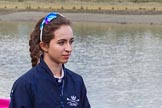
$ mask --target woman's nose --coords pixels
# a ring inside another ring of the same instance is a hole
[[[71,52],[72,50],[72,45],[68,43],[65,48],[65,51]]]

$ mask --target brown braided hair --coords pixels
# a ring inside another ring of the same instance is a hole
[[[37,22],[33,31],[31,32],[29,41],[29,45],[30,49],[29,47],[30,55],[31,59],[32,67],[36,66],[38,64],[41,53],[42,52],[43,54],[43,50],[42,50],[39,45],[40,41],[40,25],[45,17],[42,18]],[[54,38],[54,33],[52,32],[54,32],[58,29],[63,25],[67,25],[71,26],[71,22],[69,20],[62,16],[58,14],[57,18],[52,20],[49,24],[45,24],[43,30],[42,37],[42,41],[48,45],[49,45],[50,41],[50,40]]]

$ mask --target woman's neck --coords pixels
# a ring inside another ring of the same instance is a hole
[[[44,56],[44,59],[45,63],[46,63],[53,74],[53,75],[57,77],[61,77],[62,73],[62,64],[61,63],[57,63],[53,61],[48,57]]]

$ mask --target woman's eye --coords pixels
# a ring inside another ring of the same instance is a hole
[[[71,44],[75,41],[73,40],[71,40],[70,43]]]
[[[63,42],[58,42],[59,45],[63,45],[65,43]]]

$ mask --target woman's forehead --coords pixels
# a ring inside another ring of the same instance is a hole
[[[62,26],[54,32],[54,38],[57,39],[69,39],[73,37],[73,31],[71,27],[67,25],[63,26]]]

